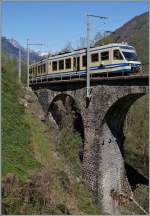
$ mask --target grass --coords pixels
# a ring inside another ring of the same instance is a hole
[[[57,147],[57,149],[66,159],[71,166],[73,171],[74,171],[75,175],[79,176],[80,175],[81,175],[80,169],[81,171],[81,161],[79,159],[79,152],[81,148],[82,144],[82,140],[79,134],[75,132],[68,126],[67,126],[63,128],[60,133],[59,140]]]
[[[3,189],[2,210],[4,214],[90,214],[98,214],[99,212],[92,200],[91,195],[88,191],[80,175],[80,165],[78,156],[78,152],[81,142],[79,135],[69,131],[64,128],[59,135],[58,131],[52,127],[50,128],[38,118],[37,112],[40,108],[34,98],[33,93],[29,92],[22,88],[17,81],[16,66],[16,62],[12,59],[5,56],[5,60],[3,62],[2,85],[2,178],[4,187]],[[28,104],[28,108],[26,109],[20,104],[18,99],[25,94],[30,95],[33,100]],[[27,204],[25,200],[29,196],[29,201]],[[19,177],[19,180],[13,180]],[[58,145],[59,147],[59,151],[57,151]]]
[[[60,136],[56,135],[59,137],[57,141],[54,141],[55,134],[53,134],[55,130],[49,130],[45,124],[35,117],[29,114],[25,121],[30,125],[31,131],[32,143],[35,144],[33,148],[36,156],[41,163],[45,165],[48,169],[50,168],[51,175],[54,180],[55,178],[54,188],[55,194],[59,194],[62,199],[58,201],[56,197],[54,198],[57,203],[57,207],[52,210],[56,213],[58,213],[60,206],[64,206],[66,210],[68,205],[67,201],[69,198],[69,202],[71,202],[73,207],[78,206],[78,213],[85,214],[99,214],[100,210],[96,206],[93,201],[90,194],[83,181],[81,176],[80,169],[79,158],[77,157],[81,142],[81,139],[78,134],[74,134],[67,128],[63,128],[61,132],[60,131]],[[77,213],[77,210],[74,212]],[[56,148],[58,151],[57,153]]]
[[[36,117],[30,115],[30,114],[26,114],[24,119],[27,124],[29,125],[30,129],[30,134],[32,146],[32,149],[35,155],[42,164],[52,163],[53,161],[53,157],[52,155],[54,147],[53,148],[52,143],[50,146],[50,142],[52,142],[48,134],[48,128]],[[51,158],[50,156],[51,154]]]
[[[29,136],[30,138],[30,133],[28,125],[24,121],[24,107],[18,103],[18,97],[21,93],[21,86],[17,83],[16,68],[16,61],[8,57],[7,60],[7,65],[4,59],[5,66],[4,64],[5,72],[2,73],[2,176],[6,176],[10,172],[17,174],[23,180],[27,179],[27,174],[29,170],[35,169],[40,167],[40,162],[36,161],[31,151],[30,141]]]

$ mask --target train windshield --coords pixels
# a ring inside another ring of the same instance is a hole
[[[131,46],[118,46],[122,49],[133,50],[135,50],[135,48]]]
[[[126,60],[131,61],[138,61],[138,58],[135,52],[124,52],[123,50],[123,54],[126,59]]]

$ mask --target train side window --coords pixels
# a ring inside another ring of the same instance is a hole
[[[116,60],[122,60],[123,58],[119,50],[113,50],[113,59]]]
[[[98,53],[93,53],[95,54],[91,54],[91,61],[94,62],[98,62],[99,61],[99,57]]]
[[[57,61],[53,61],[52,64],[52,69],[53,71],[57,71]]]
[[[59,60],[59,70],[63,70],[64,68],[64,60]]]
[[[88,56],[84,55],[82,57],[82,66],[85,67],[87,66],[87,57]]]
[[[66,69],[71,69],[71,58],[69,58],[65,60],[65,63]]]
[[[101,61],[109,60],[109,51],[104,51],[106,52],[101,52]]]

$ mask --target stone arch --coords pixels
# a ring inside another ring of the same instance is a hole
[[[136,93],[134,94],[129,94],[120,98],[110,107],[105,116],[103,122],[106,122],[109,128],[116,140],[116,142],[117,142],[123,156],[123,143],[124,139],[123,126],[126,115],[128,111],[131,106],[136,100],[144,95],[143,93]]]
[[[118,194],[122,193],[124,189],[123,186],[123,182],[125,181],[125,177],[128,172],[128,168],[124,162],[124,156],[123,147],[124,137],[123,126],[126,115],[130,107],[136,100],[144,95],[144,93],[132,93],[134,94],[129,94],[121,97],[110,106],[106,113],[101,125],[101,134],[100,141],[101,139],[100,155],[101,155],[99,167],[101,179],[101,181],[98,186],[98,192],[99,196],[102,196],[102,207],[105,213],[117,213],[117,205],[110,195],[112,190],[115,190]],[[128,174],[127,176],[128,180],[129,178]],[[128,189],[130,190],[130,185]],[[144,179],[141,180],[144,181]]]
[[[130,94],[121,98],[111,106],[107,113],[105,117],[105,121],[106,121],[108,126],[115,138],[125,162],[125,166],[128,178],[132,186],[136,186],[136,181],[137,183],[148,184],[148,180],[143,176],[136,171],[136,167],[133,167],[127,163],[126,162],[126,157],[124,157],[124,138],[125,140],[124,132],[123,127],[124,129],[124,122],[128,111],[133,103],[145,94],[140,93],[138,94]],[[136,179],[131,177],[131,175],[135,175],[136,177]]]
[[[59,129],[62,129],[65,125],[63,124],[66,124],[66,121],[70,121],[69,123],[73,130],[79,133],[82,139],[82,144],[81,149],[79,153],[79,157],[81,161],[83,160],[84,144],[84,125],[83,120],[80,109],[77,103],[73,97],[69,94],[63,93],[59,93],[54,97],[49,106],[48,113],[52,113],[51,114]]]

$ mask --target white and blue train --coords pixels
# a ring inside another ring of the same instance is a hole
[[[112,76],[129,75],[142,72],[141,62],[138,59],[138,57],[135,48],[125,43],[115,43],[92,48],[90,48],[90,77]],[[29,72],[30,82],[32,83],[40,81],[55,79],[76,78],[85,77],[86,75],[87,57],[86,53],[86,49],[74,50],[76,51],[56,55],[30,65]]]

